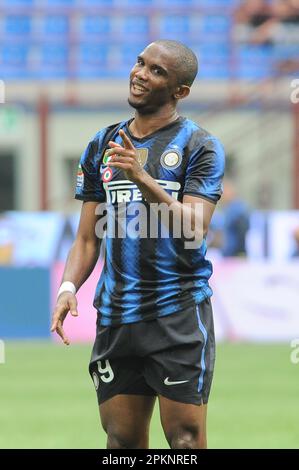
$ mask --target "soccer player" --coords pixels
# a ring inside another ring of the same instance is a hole
[[[107,434],[107,448],[148,448],[149,426],[156,397],[159,401],[161,423],[170,448],[206,448],[206,422],[207,406],[214,368],[215,350],[212,310],[210,300],[212,292],[208,282],[212,272],[211,263],[205,259],[206,249],[205,238],[215,206],[221,195],[224,166],[224,151],[218,140],[194,122],[179,115],[176,109],[178,101],[188,96],[198,68],[196,56],[188,47],[176,41],[160,40],[149,44],[138,58],[130,74],[130,88],[128,102],[135,110],[134,118],[110,126],[98,132],[81,157],[77,181],[76,198],[83,201],[78,232],[68,258],[53,317],[52,330],[58,333],[65,344],[70,344],[62,325],[67,314],[77,315],[76,292],[92,272],[98,258],[100,242],[98,235],[99,225],[107,215],[105,262],[96,291],[94,303],[98,313],[96,336],[89,368],[96,389],[102,425]],[[165,213],[160,217],[156,205],[162,205],[172,211],[169,236],[165,236],[166,224]],[[150,225],[135,237],[142,224],[153,221],[159,219],[159,234],[152,234]],[[182,227],[185,220],[190,220],[190,230],[175,237],[175,226]],[[117,222],[118,231],[109,231],[110,218]],[[196,243],[190,247],[185,244],[192,234]],[[106,203],[107,214],[102,211],[100,203]]]

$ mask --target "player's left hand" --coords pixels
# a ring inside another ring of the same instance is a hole
[[[112,149],[108,151],[108,155],[112,157],[107,164],[107,166],[112,167],[118,168],[122,169],[125,173],[127,178],[131,181],[136,183],[141,180],[141,178],[144,173],[144,171],[138,161],[136,149],[129,138],[123,130],[119,130],[119,135],[121,136],[123,143],[123,147],[119,144],[112,141],[109,142],[109,145]]]

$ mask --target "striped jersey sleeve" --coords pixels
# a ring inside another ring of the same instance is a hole
[[[105,202],[106,198],[106,194],[103,187],[103,183],[101,179],[100,168],[102,148],[102,143],[104,131],[97,134],[93,140],[89,144],[81,156],[78,168],[75,194],[75,198],[81,200],[86,201]]]
[[[224,173],[225,161],[225,156],[223,147],[219,140],[213,137],[209,137],[204,140],[204,142],[190,154],[185,176],[185,185],[182,193],[205,198],[216,204],[220,198],[222,193],[222,181]]]

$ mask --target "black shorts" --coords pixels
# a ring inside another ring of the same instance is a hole
[[[193,304],[183,312],[176,313],[148,321],[126,324],[116,327],[98,326],[96,340],[93,348],[89,371],[96,389],[99,404],[118,394],[146,395],[150,396],[161,395],[169,399],[180,402],[200,405],[208,402],[212,379],[215,359],[215,345],[212,308],[209,297],[197,305]]]

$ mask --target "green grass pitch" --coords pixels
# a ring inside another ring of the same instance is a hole
[[[100,427],[95,392],[87,371],[91,345],[73,345],[67,347],[45,342],[6,342],[6,363],[0,365],[0,448],[105,448],[106,436]],[[208,443],[210,448],[299,448],[299,365],[292,364],[290,360],[291,347],[287,344],[272,345],[232,343],[234,344],[218,344],[214,381],[209,406],[208,433]],[[159,420],[159,411],[156,405],[151,427],[150,447],[155,449],[168,448]]]

